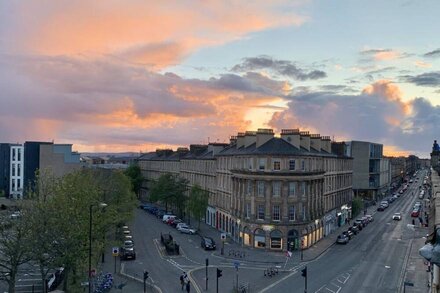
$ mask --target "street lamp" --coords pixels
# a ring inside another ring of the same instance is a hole
[[[89,293],[93,292],[92,291],[91,288],[91,266],[92,246],[92,213],[94,204],[90,204],[89,209],[89,268],[88,273]],[[103,208],[107,207],[107,204],[105,203],[98,203],[97,206],[101,208]]]

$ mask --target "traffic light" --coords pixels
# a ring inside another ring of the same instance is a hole
[[[301,273],[302,277],[308,278],[307,277],[307,267],[306,267],[300,271],[303,273]]]
[[[147,275],[149,275],[148,271],[144,271],[144,276],[143,274],[144,280],[145,282],[146,278],[147,280],[149,276]]]
[[[217,268],[217,278],[222,277],[222,270],[221,270]]]
[[[304,247],[304,238],[301,238],[301,249],[305,248]]]

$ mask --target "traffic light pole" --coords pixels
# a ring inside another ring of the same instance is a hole
[[[209,261],[207,257],[206,260],[206,272],[205,270],[206,275],[205,273],[206,279],[206,291],[208,291],[208,271]]]
[[[219,291],[218,288],[218,283],[219,277],[217,277],[216,286],[216,293],[220,292]]]

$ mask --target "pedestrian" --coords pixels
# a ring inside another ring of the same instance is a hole
[[[184,273],[180,275],[181,290],[183,291],[184,290],[185,280],[184,282],[184,277],[185,271]]]
[[[188,279],[188,282],[186,284],[186,292],[189,293],[190,291],[190,282]]]

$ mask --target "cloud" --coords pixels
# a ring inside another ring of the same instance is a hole
[[[363,60],[366,61],[386,61],[404,58],[411,56],[411,54],[405,52],[401,52],[396,50],[390,49],[368,49],[360,51],[361,55],[363,55],[367,57],[368,58]]]
[[[440,48],[426,53],[423,55],[424,57],[435,58],[440,57]]]
[[[437,72],[431,72],[425,73],[418,75],[413,76],[409,75],[402,76],[401,78],[405,81],[419,86],[438,87],[440,86],[440,71],[435,71]]]
[[[288,109],[273,114],[272,119],[269,124],[278,130],[285,128],[302,128],[328,135],[335,135],[336,139],[349,140],[364,140],[382,143],[386,145],[399,147],[413,153],[426,153],[430,146],[419,143],[431,141],[438,136],[437,126],[440,122],[440,106],[433,106],[426,98],[417,98],[409,102],[403,101],[403,94],[397,86],[389,81],[381,80],[366,87],[360,94],[346,95],[324,92],[312,92],[293,95],[289,96]]]
[[[421,68],[428,68],[432,67],[432,64],[424,62],[425,61],[422,61],[418,60],[420,61],[416,61],[415,60],[414,65]]]
[[[143,138],[149,143],[172,145],[180,143],[191,143],[207,136],[227,137],[239,129],[245,129],[250,122],[245,119],[246,109],[254,107],[264,107],[272,111],[280,109],[270,109],[266,106],[280,100],[288,93],[291,86],[288,82],[275,80],[258,73],[226,74],[206,80],[185,78],[173,73],[160,73],[148,70],[143,66],[124,62],[117,58],[106,56],[94,59],[84,57],[8,55],[0,54],[0,123],[0,132],[4,140],[13,142],[28,139],[60,139],[64,142],[78,143],[82,146],[121,144],[124,142],[137,148]],[[10,123],[15,126],[11,132]]]
[[[302,81],[309,80],[314,80],[324,78],[328,76],[324,71],[318,70],[307,71],[296,66],[293,62],[285,60],[277,60],[272,58],[268,56],[259,56],[257,57],[252,57],[244,58],[242,63],[235,65],[232,69],[232,71],[239,72],[259,70],[270,70],[279,75]]]
[[[54,3],[48,0],[39,1],[31,0],[24,2],[0,1],[0,40],[13,40],[1,44],[0,51],[11,53],[16,52],[49,55],[89,55],[96,56],[108,54],[125,58],[131,61],[150,65],[152,69],[159,69],[177,63],[196,50],[203,47],[219,45],[242,38],[250,33],[278,27],[302,25],[308,18],[297,13],[303,1],[279,1],[272,3],[261,0],[254,1],[250,4],[231,1],[226,4],[214,1],[182,1],[170,3],[162,1],[131,1],[129,5],[120,1],[88,1],[84,0],[72,1],[61,0]]]

